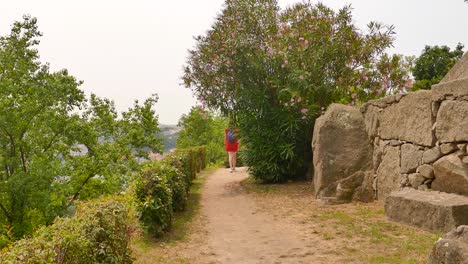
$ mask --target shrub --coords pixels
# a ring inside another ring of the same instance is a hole
[[[160,236],[170,228],[172,219],[173,211],[181,211],[185,209],[187,201],[187,195],[193,179],[196,177],[196,173],[205,167],[206,163],[206,151],[204,147],[194,147],[196,148],[181,149],[174,152],[165,157],[161,162],[151,163],[148,167],[144,169],[135,182],[135,199],[136,209],[139,218],[147,232],[155,236]]]
[[[186,208],[187,198],[188,189],[186,183],[186,177],[177,167],[173,166],[170,162],[164,160],[160,164],[159,169],[159,173],[166,176],[168,180],[172,193],[172,207],[174,211],[182,211]]]
[[[177,168],[183,177],[185,184],[186,192],[188,193],[190,189],[192,180],[191,179],[191,174],[189,166],[183,161],[186,159],[185,155],[178,153],[172,153],[164,158],[163,162]]]
[[[151,234],[157,236],[161,236],[163,232],[169,230],[171,223],[173,211],[172,206],[172,192],[167,177],[163,175],[153,168],[150,167],[143,170],[143,171],[136,181],[135,186],[135,205],[139,220],[143,223],[146,231]]]
[[[125,203],[118,198],[113,197],[78,204],[78,208],[74,216],[70,218],[57,218],[51,226],[38,228],[32,237],[16,241],[7,248],[3,249],[0,255],[0,263],[132,263],[131,252],[129,247],[130,235],[128,209]]]
[[[184,149],[178,150],[176,151],[175,155],[179,155],[181,161],[184,168],[184,172],[188,174],[190,178],[190,183],[196,176],[196,174],[199,170],[197,163],[197,158],[195,154],[195,148],[186,148],[188,149]]]

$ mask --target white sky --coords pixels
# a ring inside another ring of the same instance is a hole
[[[85,0],[75,1],[53,0],[0,0],[0,35],[7,34],[13,21],[20,20],[23,14],[30,14],[38,19],[39,29],[44,33],[39,48],[42,63],[49,62],[53,70],[67,68],[71,74],[85,83],[80,87],[88,93],[92,92],[100,96],[114,100],[119,111],[125,110],[132,105],[134,99],[142,100],[153,93],[159,94],[160,100],[156,109],[161,124],[176,124],[181,115],[188,112],[196,102],[190,91],[181,85],[182,68],[187,56],[187,50],[194,46],[193,36],[203,34],[210,27],[223,5],[224,0],[136,0],[132,1],[110,0]],[[358,26],[363,29],[367,23],[372,20],[395,25],[396,39],[392,52],[418,56],[425,45],[447,45],[454,48],[458,41],[468,46],[468,4],[461,0],[346,0],[324,0],[323,3],[335,9],[351,3],[354,9],[353,16]],[[299,0],[279,0],[280,7],[284,7]]]

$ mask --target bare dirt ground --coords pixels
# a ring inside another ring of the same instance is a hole
[[[429,252],[433,244],[437,239],[436,235],[410,227],[387,221],[383,214],[383,206],[377,203],[365,204],[353,204],[330,206],[321,205],[314,199],[312,187],[308,182],[268,185],[259,184],[248,178],[245,167],[231,174],[227,169],[218,169],[209,174],[201,191],[201,209],[184,229],[186,233],[183,238],[145,243],[136,249],[137,263],[238,263],[242,264],[257,263],[425,263]]]

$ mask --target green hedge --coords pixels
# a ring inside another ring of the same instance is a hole
[[[122,263],[132,263],[131,252],[129,247],[130,239],[130,220],[126,203],[119,198],[109,197],[102,199],[80,203],[78,203],[75,215],[70,218],[57,218],[52,225],[39,228],[31,237],[16,241],[0,252],[0,263]]]
[[[85,202],[77,202],[77,209],[72,218],[57,218],[51,226],[38,228],[31,237],[16,241],[0,252],[0,263],[124,263],[132,263],[131,251],[129,247],[130,240],[131,220],[128,207],[122,197],[109,197]],[[141,172],[134,184],[134,198],[139,219],[147,231],[151,234],[159,236],[169,229],[172,221],[173,211],[180,211],[185,209],[190,186],[197,173],[206,167],[206,151],[204,147],[196,147],[188,149],[179,150],[167,156],[163,161],[150,164]]]
[[[171,228],[173,211],[183,211],[186,206],[188,194],[193,180],[198,172],[205,168],[206,164],[206,149],[203,147],[190,148],[177,150],[167,156],[161,162],[154,162],[145,167],[142,172],[135,181],[135,202],[137,214],[140,221],[148,233],[157,237],[162,235]]]
[[[172,191],[167,177],[161,173],[155,166],[150,166],[152,167],[145,168],[135,183],[135,205],[139,220],[142,222],[147,232],[158,236],[169,229],[171,224],[173,211],[172,206]]]

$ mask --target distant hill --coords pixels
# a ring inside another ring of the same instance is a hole
[[[164,153],[169,152],[171,149],[176,148],[176,141],[178,137],[179,133],[182,129],[183,128],[176,126],[178,125],[170,125],[160,124],[159,127],[161,131],[159,134],[163,139],[164,149]]]

